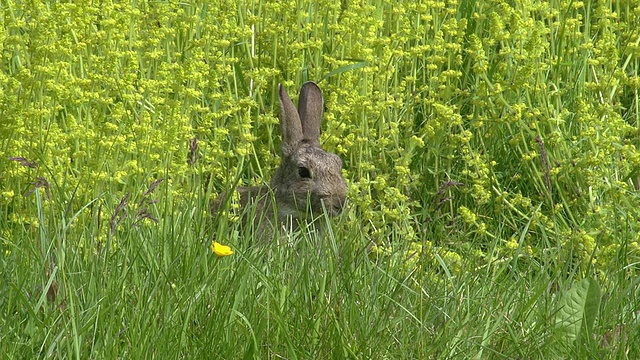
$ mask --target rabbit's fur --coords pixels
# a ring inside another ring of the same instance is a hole
[[[342,161],[336,154],[325,152],[320,145],[320,136],[323,111],[323,98],[320,88],[313,82],[306,82],[300,90],[298,110],[295,106],[283,86],[279,84],[280,120],[282,138],[281,151],[281,162],[272,179],[269,186],[239,187],[240,203],[244,224],[253,224],[255,230],[261,233],[272,233],[275,226],[296,230],[301,222],[310,222],[325,212],[331,216],[339,214],[344,206],[347,188],[345,180],[342,175]],[[212,209],[215,214],[219,207],[226,201],[227,195],[223,194],[212,203]],[[255,204],[255,211],[246,211],[249,204]]]

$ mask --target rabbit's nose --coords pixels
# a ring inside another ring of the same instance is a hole
[[[340,214],[344,206],[345,201],[344,198],[335,196],[325,196],[321,199],[327,212],[331,215],[336,215]]]
[[[340,214],[342,211],[344,207],[345,203],[345,199],[341,197],[333,197],[329,200],[331,200],[330,205],[331,203],[331,210],[334,215]]]

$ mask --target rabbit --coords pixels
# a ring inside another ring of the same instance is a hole
[[[323,95],[317,84],[309,81],[301,87],[297,109],[281,83],[278,88],[280,104],[280,124],[282,137],[281,150],[281,162],[268,186],[238,187],[240,198],[240,206],[243,213],[243,224],[253,224],[254,230],[262,234],[272,234],[276,227],[297,230],[301,223],[311,223],[319,216],[325,213],[331,217],[340,214],[345,204],[347,187],[346,182],[342,174],[342,161],[338,155],[324,151],[321,147],[320,142],[321,125],[323,113]],[[228,195],[224,193],[214,201],[212,208],[215,213],[226,200]],[[255,204],[255,211],[246,211],[249,204]]]

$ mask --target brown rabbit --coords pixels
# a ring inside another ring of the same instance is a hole
[[[248,224],[253,223],[254,229],[262,234],[272,233],[276,226],[296,230],[301,222],[310,222],[325,212],[331,216],[341,213],[345,201],[347,187],[341,171],[343,162],[336,154],[325,152],[320,145],[320,136],[323,111],[323,98],[320,88],[313,82],[306,82],[300,90],[298,110],[295,106],[283,86],[279,84],[280,114],[280,121],[282,137],[281,152],[281,162],[269,186],[239,187],[240,205],[244,213],[243,223]],[[223,194],[211,204],[214,214],[226,199],[227,195]],[[246,211],[249,204],[255,204],[255,211]]]

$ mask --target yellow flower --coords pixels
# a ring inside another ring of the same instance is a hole
[[[233,254],[232,250],[229,246],[223,245],[219,243],[214,241],[211,247],[212,251],[218,256],[222,257],[227,256]]]

